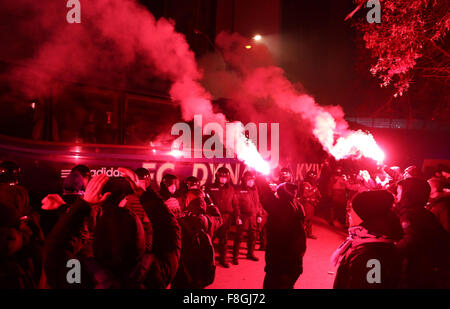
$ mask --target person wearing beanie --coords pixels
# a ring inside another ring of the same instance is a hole
[[[207,205],[204,199],[205,193],[199,189],[192,189],[188,191],[187,206],[182,216],[177,219],[180,226],[182,239],[181,255],[178,269],[174,279],[171,284],[171,289],[202,289],[211,284],[215,277],[215,254],[212,239],[214,232],[223,224],[222,219],[218,208],[212,205]]]
[[[349,236],[332,255],[332,263],[338,267],[333,287],[337,289],[387,289],[398,288],[401,276],[401,260],[394,242],[401,237],[401,227],[398,219],[393,212],[394,197],[391,193],[385,190],[359,192],[352,200],[352,209],[350,221],[352,225],[349,229]],[[374,260],[379,266],[371,264]],[[369,273],[371,269],[378,267],[378,269],[373,269],[373,273]]]
[[[265,268],[266,273],[263,285],[263,289],[292,289],[299,277],[303,272],[303,259],[306,249],[306,236],[304,226],[304,218],[305,214],[301,205],[297,200],[297,185],[290,183],[283,183],[278,186],[275,194],[265,179],[257,176],[256,181],[257,189],[261,203],[268,215],[267,220],[267,245],[265,255],[265,259],[266,263]]]
[[[441,225],[436,217],[429,211],[425,207],[429,199],[431,189],[426,180],[415,177],[410,177],[398,182],[397,195],[396,211],[399,216],[404,235],[397,245],[401,253],[404,260],[404,287],[409,288],[450,288],[450,236]]]
[[[178,178],[174,175],[170,174],[163,175],[160,185],[160,191],[158,192],[164,201],[166,205],[172,212],[176,217],[180,217],[182,212],[180,204],[178,192],[179,186],[179,182]]]
[[[40,214],[40,222],[44,235],[48,235],[59,219],[68,209],[75,201],[83,196],[85,188],[85,181],[83,176],[78,171],[73,171],[64,179],[63,186],[63,192],[62,196],[55,194],[49,194],[43,199]]]

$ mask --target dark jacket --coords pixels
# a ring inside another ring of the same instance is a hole
[[[198,257],[193,256],[193,254],[198,254],[192,250],[191,246],[192,240],[196,232],[203,229],[212,239],[214,233],[222,224],[222,219],[218,208],[214,206],[207,206],[205,212],[198,213],[186,212],[184,214],[178,221],[181,228],[182,241],[180,262],[176,275],[171,285],[172,288],[177,289],[201,289],[205,287],[198,285],[193,281],[192,271],[189,266],[189,261]]]
[[[380,235],[375,235],[371,234],[361,226],[357,226],[349,229],[349,236],[346,241],[342,244],[334,254],[332,259],[334,264],[339,266],[338,268],[333,287],[336,289],[386,289],[399,288],[401,273],[401,260],[393,240]],[[373,278],[373,274],[369,274],[370,271],[376,271],[378,268],[380,272],[379,276],[380,282],[368,282],[368,276]],[[371,264],[369,260],[374,260],[379,261],[380,265]]]
[[[449,275],[450,247],[450,235],[446,232],[432,213],[423,207],[419,208],[399,209],[399,215],[404,234],[402,238],[397,245],[404,259],[405,274],[404,283],[406,288],[439,288],[443,280],[450,280],[450,277],[442,278]]]
[[[16,208],[20,215],[21,216],[25,216],[30,214],[32,209],[29,203],[29,197],[27,189],[19,185],[11,185],[3,183],[0,183],[0,200],[2,204],[12,207]]]
[[[221,214],[231,214],[237,215],[238,209],[237,201],[235,195],[235,188],[230,182],[222,186],[218,183],[214,183],[207,186],[205,190],[210,197],[215,206],[217,206]]]
[[[67,195],[62,195],[62,199],[66,202],[57,209],[53,210],[42,210],[41,208],[40,215],[40,224],[42,228],[43,232],[45,236],[49,235],[51,231],[56,224],[59,219],[63,214],[67,212],[68,208],[77,200],[80,198],[80,195],[72,194],[65,194]]]
[[[175,194],[170,193],[167,188],[164,182],[161,186],[160,190],[158,193],[159,195],[163,200],[165,204],[177,218],[181,216],[182,209],[182,201],[181,196],[179,192],[175,192]]]
[[[237,188],[235,193],[238,207],[237,206],[237,211],[236,216],[243,216],[247,217],[254,216],[262,216],[262,208],[260,202],[258,193],[256,187],[250,188],[244,185],[242,185]]]
[[[154,191],[148,190],[139,199],[152,225],[153,233],[153,244],[151,252],[147,252],[136,261],[136,265],[128,277],[128,281],[124,286],[121,281],[117,286],[115,275],[94,257],[88,257],[81,253],[84,245],[79,235],[84,223],[91,215],[91,205],[81,200],[77,201],[58,222],[48,238],[46,249],[46,259],[45,268],[49,284],[52,288],[101,288],[118,287],[151,288],[161,289],[166,288],[174,276],[178,266],[181,243],[179,226],[173,214],[169,211],[160,197]],[[74,258],[80,260],[81,266],[81,284],[67,284],[66,276],[68,269],[66,265],[67,261]]]
[[[423,179],[412,177],[402,180],[398,184],[401,188],[401,196],[400,200],[396,206],[396,210],[400,220],[404,233],[402,238],[397,245],[404,259],[404,268],[405,272],[404,285],[408,288],[438,288],[448,284],[450,277],[449,265],[450,257],[450,236],[443,228],[435,216],[429,211],[424,208],[428,201],[430,193],[430,185]]]
[[[31,216],[23,217],[17,208],[8,205],[0,204],[0,289],[31,289],[40,287],[42,271],[42,258],[43,236],[36,217]]]
[[[427,209],[433,213],[441,224],[444,229],[449,233],[450,233],[450,196],[446,195],[433,199],[430,202],[427,206]]]
[[[270,186],[263,180],[257,178],[257,185],[261,203],[268,215],[266,227],[267,227],[267,244],[265,257],[266,261],[265,271],[275,271],[281,273],[296,273],[301,274],[303,270],[303,257],[306,250],[306,237],[303,224],[304,220],[304,213],[302,208],[296,199],[288,200],[284,200],[276,198]]]

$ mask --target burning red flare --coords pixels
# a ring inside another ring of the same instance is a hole
[[[234,128],[235,128],[234,132],[236,144],[235,152],[239,160],[243,161],[246,165],[263,174],[267,176],[270,172],[270,166],[268,162],[264,160],[254,144],[253,145],[252,141],[245,137],[243,124],[240,122],[236,122]]]
[[[370,133],[366,133],[360,130],[356,131],[353,131],[349,134],[347,136],[338,138],[336,142],[329,150],[332,155],[338,160],[352,156],[359,158],[363,156],[375,160],[378,164],[382,164],[385,158],[385,155],[381,148],[377,145],[376,141]]]

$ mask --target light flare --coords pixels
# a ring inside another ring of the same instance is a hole
[[[359,176],[360,176],[365,180],[363,181],[369,182],[371,178],[370,173],[366,170],[360,170],[359,172]]]
[[[169,156],[170,155],[176,158],[180,158],[183,154],[183,152],[179,150],[175,149],[173,149],[169,152]]]
[[[344,137],[339,137],[334,145],[330,147],[329,152],[338,160],[350,157],[354,157],[358,158],[364,157],[374,159],[378,164],[382,164],[385,158],[385,155],[381,148],[380,148],[371,134],[359,130],[357,131],[353,131]]]
[[[384,187],[388,184],[390,180],[388,176],[385,176],[385,178],[383,182],[378,175],[377,177],[376,175],[375,181],[376,179],[376,183],[382,185],[380,186]]]
[[[234,129],[233,131],[235,144],[235,151],[237,158],[245,163],[249,167],[267,176],[270,172],[270,164],[262,158],[261,154],[258,152],[257,148],[253,142],[245,136],[244,132],[244,128],[241,122],[235,122],[234,125]]]

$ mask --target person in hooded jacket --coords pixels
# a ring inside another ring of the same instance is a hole
[[[50,288],[147,288],[162,289],[167,287],[172,280],[177,270],[181,247],[180,228],[175,218],[158,194],[149,188],[144,190],[138,186],[137,176],[130,170],[121,168],[120,170],[134,192],[138,194],[142,205],[152,225],[153,234],[151,251],[146,250],[144,230],[141,221],[132,211],[119,205],[130,192],[124,192],[124,185],[114,185],[110,188],[120,188],[111,192],[106,192],[108,178],[105,174],[94,177],[89,183],[83,199],[78,200],[58,222],[52,231],[47,242],[45,268]],[[79,240],[79,234],[85,220],[90,217],[92,205],[102,205],[101,215],[96,219],[93,237],[93,256],[88,256],[80,253],[83,245]],[[81,265],[81,281],[72,283],[67,280],[68,273],[67,262],[72,259],[77,259]]]
[[[178,178],[174,175],[170,174],[163,175],[160,185],[160,191],[158,192],[160,196],[164,201],[166,205],[172,212],[176,217],[180,217],[182,212],[180,202],[180,198],[178,190],[179,188],[179,182]]]
[[[178,199],[180,204],[181,210],[183,212],[185,211],[188,204],[186,201],[186,196],[190,190],[195,189],[201,189],[200,182],[200,181],[197,177],[193,176],[190,176],[185,179],[184,180],[181,185],[179,190],[177,192]]]
[[[40,287],[44,285],[45,279],[42,275],[42,250],[44,238],[39,222],[38,216],[32,210],[29,204],[29,200],[28,191],[23,187],[19,185],[20,169],[18,165],[10,161],[5,161],[0,164],[0,288],[14,289],[23,288],[27,289]]]
[[[399,220],[393,212],[392,208],[394,201],[394,196],[389,192],[384,190],[360,192],[352,200],[352,210],[350,220],[349,236],[334,253],[332,259],[333,264],[338,267],[333,287],[337,289],[391,289],[400,287],[401,269],[401,259],[394,242],[402,237],[402,231]]]
[[[409,177],[399,182],[397,189],[397,198],[396,211],[400,219],[404,234],[402,238],[397,244],[404,261],[404,271],[403,286],[406,288],[435,288],[450,287],[449,283],[450,277],[449,265],[450,257],[450,236],[443,228],[436,217],[429,211],[425,207],[428,201],[431,189],[426,180],[414,177]]]
[[[176,289],[203,289],[208,285],[204,281],[204,275],[197,272],[205,271],[203,267],[215,267],[214,260],[214,249],[211,242],[210,241],[212,256],[210,262],[207,256],[197,256],[200,254],[209,254],[209,252],[202,251],[208,248],[200,248],[201,253],[192,247],[192,242],[197,241],[196,237],[198,232],[202,231],[209,236],[209,240],[211,241],[215,231],[222,225],[222,219],[219,211],[217,207],[213,205],[207,205],[204,199],[205,195],[203,191],[199,189],[192,189],[187,192],[186,197],[187,205],[183,214],[178,220],[181,230],[182,242],[181,251],[181,255],[178,269],[175,277],[171,284],[171,288]],[[212,265],[206,265],[209,261]],[[203,262],[205,265],[198,265]]]
[[[282,183],[277,188],[276,196],[267,182],[262,177],[257,177],[256,181],[261,203],[268,214],[267,223],[267,244],[265,258],[266,263],[265,268],[266,273],[263,285],[263,289],[292,289],[299,277],[303,272],[303,259],[306,249],[306,238],[304,226],[304,211],[301,205],[296,198],[297,192],[297,185],[290,183]]]

